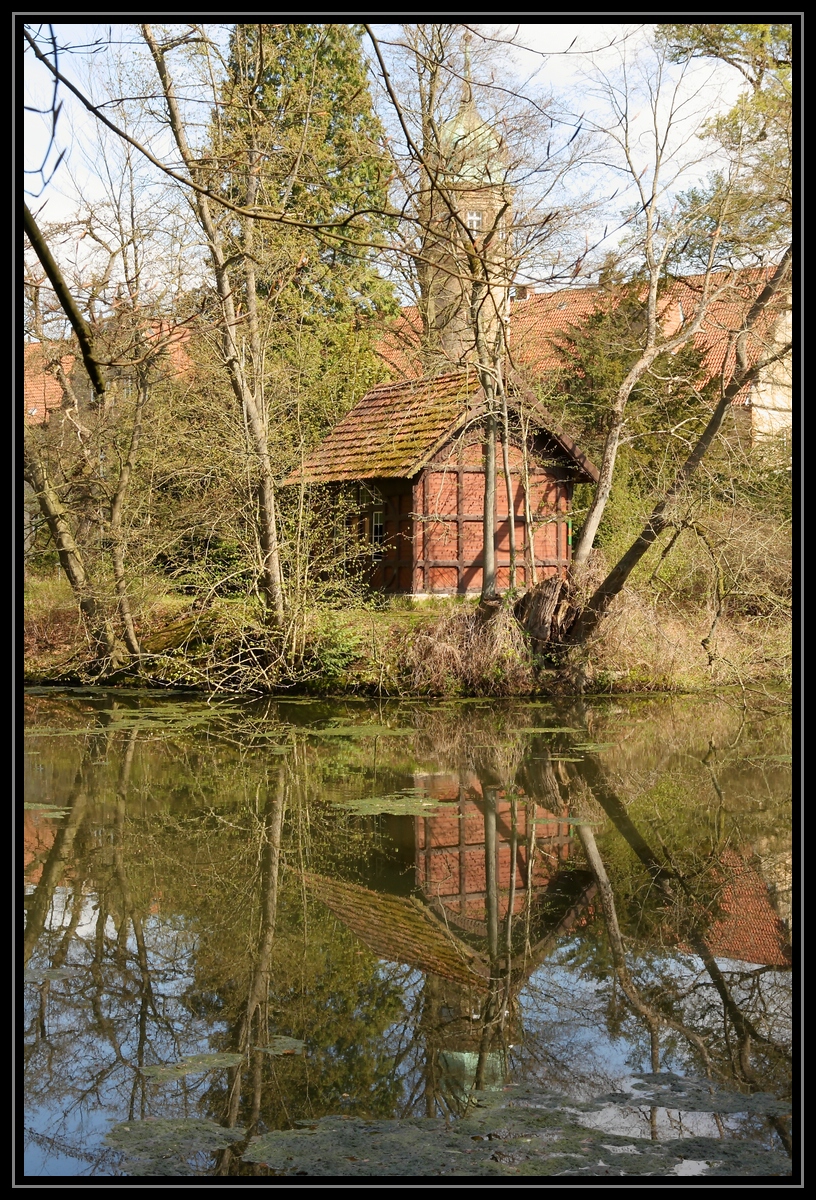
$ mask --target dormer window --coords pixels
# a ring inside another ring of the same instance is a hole
[[[483,226],[483,214],[479,211],[470,211],[466,213],[466,224],[471,233],[481,233]]]

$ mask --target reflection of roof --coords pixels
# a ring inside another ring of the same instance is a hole
[[[733,851],[726,851],[721,860],[728,879],[719,899],[719,917],[709,927],[705,936],[706,945],[715,957],[728,958],[747,963],[775,966],[790,965],[791,950],[784,925],[773,908],[766,883],[751,862]]]
[[[570,288],[546,293],[533,293],[525,300],[511,303],[508,343],[514,365],[541,373],[563,369],[563,360],[557,348],[571,329],[581,328],[591,317],[618,302],[618,297],[600,288]],[[711,302],[699,332],[692,339],[694,347],[702,354],[702,383],[720,374],[724,361],[732,371],[735,360],[731,334],[740,329],[752,302],[770,275],[770,271],[743,272],[719,298]],[[420,370],[417,353],[421,323],[416,307],[406,307],[378,348],[381,357],[402,377],[416,377]],[[693,319],[699,302],[702,277],[690,277],[673,281],[659,300],[664,337],[672,336]],[[759,324],[747,347],[749,361],[757,361],[785,303],[783,299]],[[710,291],[722,287],[727,281],[725,275],[714,275],[710,281]],[[741,393],[734,403],[745,403],[746,396]]]
[[[41,814],[26,810],[24,814],[23,832],[24,848],[24,871],[27,884],[38,884],[41,877],[44,863],[53,846],[57,831],[57,826]]]
[[[355,884],[304,873],[302,878],[315,896],[333,912],[376,954],[389,961],[404,963],[470,988],[487,990],[490,971],[474,951],[452,935],[423,906],[405,898],[374,892]]]
[[[490,963],[486,954],[481,954],[450,929],[444,909],[437,915],[420,901],[372,891],[356,884],[302,872],[300,876],[313,895],[328,908],[377,955],[391,962],[403,963],[472,990],[488,991],[491,977]],[[562,893],[553,888],[554,915],[561,918],[552,922],[548,932],[523,954],[512,959],[511,986],[515,989],[523,985],[533,971],[552,953],[560,938],[578,925],[584,923],[597,888],[587,872],[569,872],[569,891]],[[497,965],[507,971],[507,961],[503,956]]]

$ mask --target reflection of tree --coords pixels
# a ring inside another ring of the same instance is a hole
[[[125,812],[137,731],[132,730],[121,748],[115,734],[94,734],[88,742],[78,771],[71,806],[57,834],[30,903],[26,932],[26,959],[34,976],[27,995],[36,996],[37,1019],[26,1031],[26,1100],[30,1109],[40,1105],[55,1111],[46,1135],[31,1130],[32,1141],[49,1151],[88,1162],[90,1158],[84,1149],[83,1114],[98,1107],[106,1111],[114,1097],[129,1115],[144,1115],[144,1080],[138,1069],[150,1054],[172,1058],[176,1044],[172,1023],[158,1009],[151,981],[157,965],[144,932],[144,896],[134,891],[129,872]],[[120,764],[109,837],[100,846],[93,827],[98,817],[99,777],[107,758],[119,753]],[[111,1157],[107,1149],[90,1156],[95,1165]],[[40,971],[44,982],[35,982]]]
[[[72,860],[73,845],[87,815],[88,806],[87,779],[92,760],[87,755],[75,778],[74,787],[66,800],[67,813],[55,836],[38,882],[32,893],[26,897],[26,922],[23,943],[24,963],[28,963],[45,929],[48,916],[53,904],[56,888],[62,884]],[[79,909],[76,895],[74,908],[78,919]]]
[[[74,786],[29,907],[28,962],[35,969],[66,967],[75,975],[26,984],[27,1102],[58,1113],[43,1135],[84,1154],[79,1126],[93,1110],[133,1117],[204,1114],[240,1127],[284,1127],[325,1114],[391,1115],[462,1112],[473,1089],[524,1076],[574,1094],[580,1087],[613,1089],[616,1081],[595,1053],[605,1030],[626,1035],[639,1070],[656,1021],[662,1065],[706,1066],[748,1091],[788,1087],[784,1040],[762,1008],[779,973],[724,966],[710,937],[728,870],[721,853],[734,822],[720,799],[717,839],[702,833],[700,796],[686,783],[676,825],[649,819],[648,792],[616,791],[594,756],[568,764],[569,737],[519,734],[540,716],[479,713],[472,726],[462,712],[400,712],[399,724],[417,728],[415,737],[319,740],[299,733],[290,711],[272,701],[241,714],[211,718],[198,735],[170,719],[188,720],[186,706],[151,700],[145,733],[137,729],[139,701],[121,702],[106,729],[70,758]],[[451,772],[454,797],[467,791],[474,863],[481,862],[483,920],[456,925],[454,908],[402,894],[388,895],[363,872],[378,846],[382,821],[350,817],[333,799],[397,791],[431,768]],[[613,896],[616,936],[591,915],[607,911],[594,876],[577,864],[568,823],[577,819],[581,777],[593,791],[587,816],[608,824],[596,843]],[[235,1049],[246,1055],[240,1069],[160,1083],[143,1073],[151,1064],[173,1062],[192,1052]],[[307,1054],[279,1059],[254,1051],[276,1034],[305,1040]],[[693,950],[702,963],[697,977],[677,972],[665,944]],[[589,736],[601,739],[606,714],[588,709],[557,721],[596,723]],[[222,1175],[258,1170],[222,1155]],[[334,710],[321,704],[300,720],[324,722]],[[440,732],[440,757],[435,763],[431,730]],[[53,705],[42,724],[58,724],[58,706]],[[582,972],[587,981],[580,1003],[574,994]],[[66,791],[42,789],[62,804]],[[610,1011],[602,1010],[612,980]]]
[[[635,986],[628,967],[617,916],[613,890],[589,825],[579,825],[579,833],[588,861],[597,882],[616,975],[626,997],[649,1031],[653,1072],[659,1070],[658,1029],[662,1025],[681,1033],[698,1051],[707,1076],[727,1078],[752,1093],[769,1089],[788,1091],[791,1057],[787,1044],[761,1031],[746,1002],[737,997],[735,989],[716,959],[706,936],[711,922],[710,896],[705,895],[706,873],[698,870],[694,876],[680,868],[660,835],[661,855],[656,852],[630,817],[621,800],[609,786],[599,764],[590,760],[582,773],[590,782],[594,797],[645,868],[656,890],[673,912],[677,938],[683,940],[701,961],[720,1002],[721,1042],[708,1020],[694,1029],[686,1016],[678,1019],[685,997],[675,981],[663,973],[658,989],[651,988],[655,1003],[644,1000],[644,990]],[[777,1118],[770,1118],[786,1149],[790,1150],[790,1137],[785,1123]],[[759,1019],[763,1018],[760,988],[753,994]],[[742,972],[756,984],[766,969]]]
[[[58,1104],[64,1114],[64,1132],[48,1130],[81,1153],[72,1115],[96,1106],[132,1119],[196,1112],[202,1107],[226,1123],[287,1125],[298,1117],[335,1110],[347,1091],[361,1110],[391,1114],[401,1083],[389,1075],[389,1051],[381,1037],[399,1011],[401,991],[369,954],[358,956],[356,940],[302,892],[297,876],[281,872],[286,854],[318,861],[323,841],[331,859],[361,844],[342,814],[310,811],[319,780],[308,775],[295,783],[289,822],[284,808],[291,781],[287,770],[259,771],[260,756],[217,741],[204,756],[186,737],[155,743],[139,739],[135,724],[123,740],[114,732],[83,761],[67,813],[31,900],[28,934],[31,965],[50,970],[68,960],[70,979],[27,985],[34,1003],[27,1018],[28,1104]],[[231,1048],[232,1042],[247,1054],[247,1070],[232,1071],[225,1088],[200,1077],[156,1084],[142,1070],[203,1050]],[[306,1039],[308,1056],[280,1060],[252,1052],[274,1030]],[[104,757],[120,765],[103,808],[91,809]],[[189,798],[171,811],[155,804],[161,788],[171,797],[180,778],[186,782]],[[76,880],[65,925],[53,924],[67,877]],[[204,807],[219,782],[236,796],[218,811]],[[231,1030],[218,1046],[212,1037],[213,1020]],[[284,935],[275,936],[283,903]]]
[[[260,1118],[263,1084],[263,1054],[259,1049],[251,1050],[253,1027],[256,1047],[267,1043],[269,1032],[269,1013],[263,1011],[269,990],[270,962],[276,928],[281,852],[281,841],[286,795],[285,772],[281,767],[274,786],[269,788],[262,832],[264,846],[260,890],[261,924],[256,958],[250,974],[245,1011],[229,1042],[229,1049],[251,1056],[249,1128],[254,1131]],[[242,1067],[230,1069],[229,1076],[228,1101],[225,1122],[231,1128],[237,1125],[242,1102]],[[234,1152],[231,1147],[221,1152],[216,1170],[216,1175],[232,1175]]]

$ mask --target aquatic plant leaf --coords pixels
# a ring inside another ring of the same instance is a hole
[[[727,1113],[751,1113],[772,1116],[783,1116],[791,1113],[790,1101],[781,1101],[768,1093],[743,1094],[723,1090],[707,1081],[680,1077],[670,1073],[643,1073],[634,1077],[642,1082],[634,1084],[638,1094],[630,1100],[638,1104],[647,1104],[680,1111]]]
[[[305,1047],[305,1042],[301,1040],[285,1036],[275,1036],[270,1038],[269,1043],[264,1046],[255,1046],[254,1049],[273,1056],[298,1055],[302,1053]]]
[[[494,1092],[492,1105],[484,1092],[471,1094],[477,1106],[451,1126],[436,1118],[378,1120],[350,1117],[326,1117],[309,1122],[299,1121],[296,1129],[272,1131],[253,1141],[242,1158],[248,1162],[261,1162],[283,1175],[360,1177],[381,1175],[446,1176],[524,1175],[537,1176],[675,1176],[683,1163],[699,1164],[694,1173],[705,1175],[790,1175],[790,1163],[782,1153],[736,1139],[689,1137],[654,1142],[646,1137],[616,1135],[581,1124],[581,1110],[604,1107],[600,1104],[566,1105],[562,1097],[527,1094],[513,1087]]]
[[[360,797],[353,800],[335,800],[334,803],[348,811],[361,815],[389,814],[394,815],[426,815],[437,810],[443,805],[450,805],[452,801],[442,801],[431,797],[423,789],[407,789],[382,796]]]
[[[45,980],[54,981],[60,981],[74,976],[82,972],[82,968],[76,967],[64,967],[62,968],[27,968],[24,973],[24,980],[27,982],[40,982]]]
[[[308,735],[323,737],[341,737],[360,738],[384,736],[407,736],[415,734],[415,730],[411,728],[393,728],[382,725],[366,725],[334,726],[307,730]]]
[[[517,733],[528,734],[554,734],[577,733],[585,733],[585,730],[581,728],[563,727],[558,727],[551,726],[547,727],[521,727],[516,730]]]
[[[466,1153],[472,1164],[489,1158],[491,1148],[473,1143],[446,1129],[444,1120],[433,1118],[410,1118],[402,1120],[367,1120],[351,1117],[325,1117],[312,1122],[299,1122],[299,1128],[269,1132],[253,1142],[243,1156],[246,1162],[261,1162],[285,1174],[306,1174],[310,1176],[433,1176],[447,1174],[458,1165]]]
[[[108,1131],[104,1142],[124,1154],[123,1166],[131,1176],[191,1176],[208,1174],[207,1163],[201,1163],[198,1169],[189,1161],[201,1155],[212,1156],[218,1151],[245,1139],[246,1131],[242,1128],[225,1128],[211,1120],[196,1118],[148,1118],[141,1120],[120,1122]]]
[[[243,1061],[244,1055],[235,1053],[203,1053],[189,1056],[175,1063],[150,1065],[141,1069],[144,1075],[161,1080],[172,1080],[189,1074],[202,1073],[238,1065]]]
[[[93,727],[85,727],[78,729],[64,729],[40,728],[27,728],[25,732],[26,737],[68,737],[85,736],[93,732],[101,732],[101,727],[95,726]]]

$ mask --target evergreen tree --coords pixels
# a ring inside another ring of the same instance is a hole
[[[211,156],[216,179],[227,198],[262,212],[271,210],[314,228],[226,217],[231,229],[230,252],[252,254],[243,277],[243,308],[251,322],[256,304],[260,341],[249,350],[263,359],[255,367],[258,383],[272,382],[288,428],[290,446],[313,439],[337,421],[381,370],[372,352],[377,317],[397,311],[391,288],[376,269],[376,251],[386,227],[388,169],[382,149],[384,132],[373,108],[361,45],[361,29],[351,24],[237,24],[231,37],[228,76],[211,127]]]

